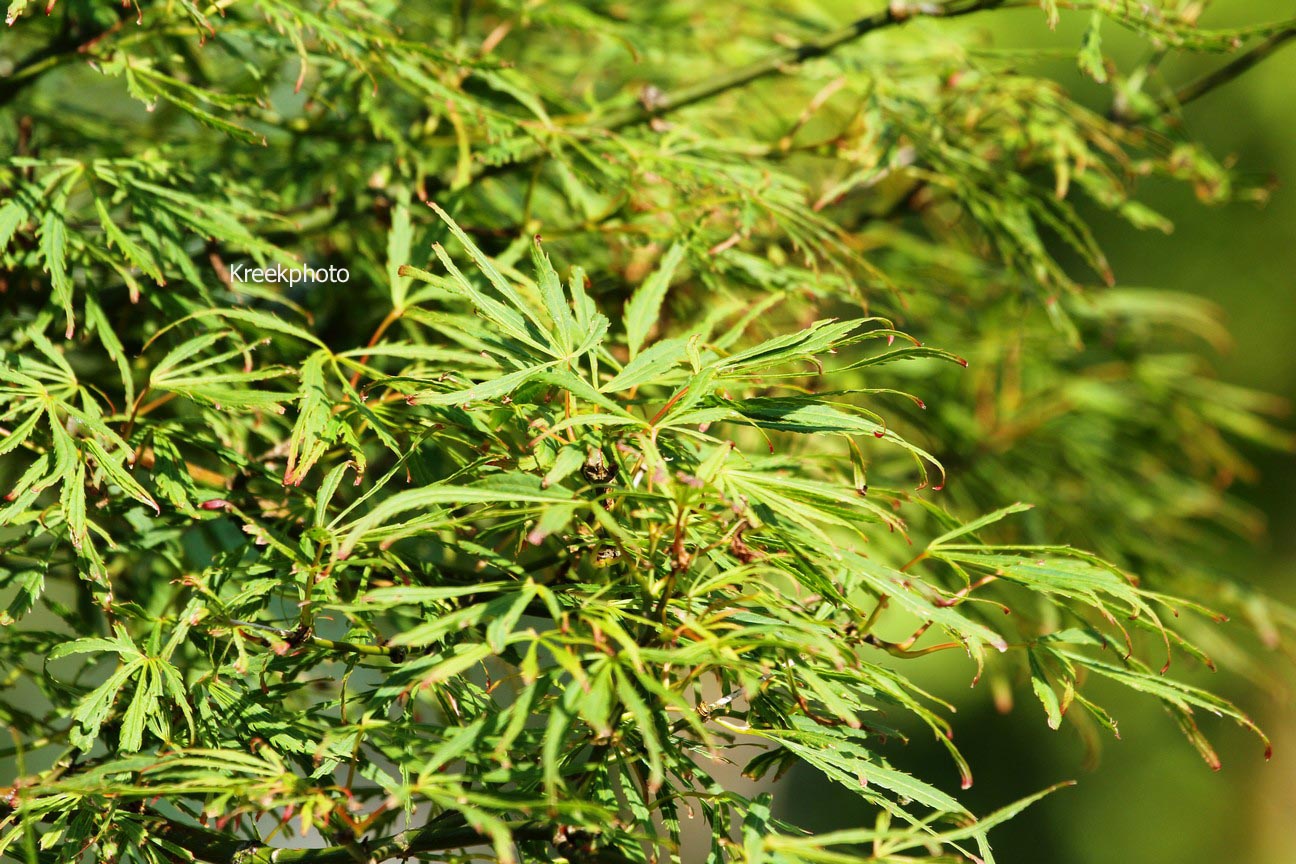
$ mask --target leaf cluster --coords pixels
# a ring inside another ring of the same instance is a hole
[[[1111,104],[1086,104],[1041,70],[1042,53],[1004,50],[943,18],[993,22],[1002,2],[896,3],[847,22],[828,4],[747,3],[737,18],[678,3],[377,3],[270,0],[118,4],[61,0],[45,10],[17,0],[7,8],[14,67],[0,88],[0,279],[7,326],[0,348],[0,573],[4,718],[17,767],[0,808],[0,860],[317,864],[357,860],[647,862],[687,860],[685,824],[706,826],[708,862],[993,861],[987,833],[1040,796],[976,818],[950,786],[972,784],[944,695],[921,689],[907,662],[936,653],[964,658],[968,678],[1033,693],[1040,718],[1089,742],[1118,727],[1093,683],[1107,681],[1158,700],[1211,766],[1220,762],[1198,719],[1217,714],[1265,738],[1243,711],[1178,674],[1212,657],[1263,679],[1253,648],[1289,638],[1296,614],[1205,563],[1213,535],[1259,527],[1222,481],[1250,475],[1247,448],[1291,446],[1274,399],[1217,382],[1208,355],[1228,342],[1215,309],[1173,293],[1121,285],[1094,237],[1096,220],[1121,219],[1127,230],[1169,228],[1136,197],[1143,177],[1183,180],[1207,203],[1260,196],[1191,139],[1178,108],[1295,33],[1290,22],[1238,30],[1201,27],[1196,4],[1042,3],[1045,18],[1087,16],[1078,62]],[[777,794],[741,794],[729,768],[770,779],[800,763],[857,794],[871,827],[813,836],[778,818]],[[230,273],[243,264],[348,268],[347,284],[243,284]],[[1237,53],[1212,79],[1177,88],[1160,71],[1168,52]],[[949,778],[907,773],[900,741],[931,734],[950,752]],[[1141,60],[1111,55],[1103,37],[1121,26],[1149,44]],[[1246,633],[1221,634],[1225,613],[1246,619]]]

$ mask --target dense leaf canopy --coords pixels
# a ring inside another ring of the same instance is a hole
[[[0,860],[317,864],[354,861],[801,862],[992,860],[986,832],[1031,802],[976,818],[950,787],[971,784],[944,694],[923,692],[906,668],[912,658],[948,651],[966,657],[966,679],[1033,694],[1042,721],[1095,740],[1118,727],[1088,685],[1107,680],[1158,700],[1211,765],[1219,761],[1197,719],[1217,714],[1263,735],[1239,709],[1176,675],[1213,655],[1258,676],[1253,647],[1277,643],[1296,615],[1205,563],[1215,537],[1259,528],[1228,487],[1249,474],[1245,446],[1290,446],[1271,398],[1216,381],[1208,356],[1228,341],[1214,308],[1181,294],[1122,285],[1093,238],[1093,223],[1118,218],[1132,231],[1170,228],[1135,196],[1145,177],[1181,180],[1207,203],[1264,196],[1195,144],[1179,110],[1296,35],[1296,23],[1212,30],[1195,1],[842,3],[236,1],[11,3],[0,42],[0,301],[0,593],[0,716],[11,731],[0,811]],[[813,837],[778,818],[777,794],[748,795],[725,762],[758,779],[804,762],[860,796],[863,828]],[[1073,93],[1057,82],[1057,53],[1013,46],[1003,22],[1043,35],[1062,15],[1088,21],[1076,58],[1088,82]],[[930,733],[950,749],[950,777],[908,774],[897,740]],[[1198,81],[1166,80],[1161,63],[1177,53],[1220,53],[1217,71]],[[1140,62],[1115,62],[1103,41],[1118,32],[1147,45]],[[1225,640],[1215,623],[1223,614],[1243,618],[1251,635]],[[683,851],[688,823],[711,839]]]

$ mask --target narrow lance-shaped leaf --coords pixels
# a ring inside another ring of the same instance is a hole
[[[73,312],[73,280],[68,270],[67,255],[67,229],[62,217],[55,210],[49,210],[42,221],[40,243],[45,269],[49,276],[54,299],[64,311],[66,323],[65,338],[72,338],[75,328]]]
[[[676,271],[683,259],[687,248],[682,242],[675,242],[663,255],[656,270],[637,288],[625,306],[624,321],[627,343],[631,358],[635,358],[644,344],[650,330],[659,317],[663,301]]]

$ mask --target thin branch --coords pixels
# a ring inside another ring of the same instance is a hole
[[[937,5],[909,5],[903,0],[894,0],[885,10],[863,17],[844,27],[716,77],[697,82],[640,104],[599,116],[587,116],[572,121],[585,120],[601,131],[610,132],[633,126],[645,124],[686,107],[745,86],[761,79],[785,72],[794,65],[823,56],[874,31],[905,23],[916,18],[953,18],[1006,5],[1010,0],[953,0]],[[514,160],[485,166],[474,172],[470,182],[507,173],[542,159],[547,151],[538,145]],[[424,197],[433,197],[437,189],[424,188]]]
[[[382,656],[399,663],[405,655],[404,648],[363,644],[323,638],[315,635],[307,629],[288,630],[260,623],[234,619],[230,619],[227,625],[237,628],[244,628],[269,633],[275,637],[294,646],[305,643],[322,649],[339,652],[348,652],[370,656]]]
[[[426,825],[374,840],[315,848],[272,847],[200,826],[180,823],[155,812],[146,812],[141,820],[150,838],[162,840],[189,853],[193,860],[213,864],[355,864],[357,848],[363,850],[368,860],[377,862],[429,853],[458,849],[490,843],[490,836],[464,823],[457,813],[446,814],[452,818],[439,817]],[[563,829],[561,825],[536,822],[518,822],[507,826],[512,841],[545,841],[564,854],[577,847],[591,864],[629,864],[629,859],[615,848],[598,845],[598,836]],[[11,817],[15,811],[11,805],[0,801],[0,818]]]
[[[1172,99],[1161,102],[1158,106],[1157,117],[1194,101],[1235,79],[1273,54],[1286,43],[1296,38],[1296,23],[1292,25],[1271,35],[1246,52],[1219,68],[1186,85],[1175,92]]]
[[[879,648],[894,656],[905,658],[911,658],[946,650],[955,649],[964,647],[962,642],[947,642],[916,649],[908,648],[909,640],[904,643],[898,643],[886,641],[872,634],[865,634],[860,641],[864,643]]]
[[[51,39],[48,43],[17,62],[0,86],[0,108],[5,106],[52,69],[71,61],[84,54],[102,39],[120,29],[126,20],[120,16],[112,25],[84,33],[62,33]]]
[[[861,18],[842,28],[714,78],[708,79],[656,98],[648,102],[604,116],[598,124],[601,128],[612,131],[628,126],[639,125],[686,107],[785,71],[791,66],[825,55],[874,31],[922,17],[951,18],[991,9],[1003,4],[1006,0],[956,0],[933,6],[926,4],[909,5],[902,0],[891,3],[885,10]]]
[[[363,846],[371,861],[381,861],[424,853],[463,848],[489,842],[490,838],[472,827],[464,826],[446,828],[431,825],[409,830]],[[182,843],[176,843],[195,853],[200,859],[216,864],[355,864],[356,859],[354,846],[338,845],[312,849],[296,849],[259,846],[244,849],[236,856],[219,860],[206,858],[202,848],[192,848]],[[514,840],[553,841],[554,828],[534,823],[514,826],[510,832]]]

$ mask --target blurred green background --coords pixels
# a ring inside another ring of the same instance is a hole
[[[1120,724],[1123,740],[1105,739],[1097,765],[1086,765],[1085,747],[1067,723],[1058,732],[1048,730],[1039,707],[1022,691],[1010,713],[999,713],[984,682],[958,702],[957,742],[969,760],[977,781],[962,799],[981,814],[1067,778],[1078,780],[992,834],[999,861],[1062,864],[1133,862],[1288,864],[1296,861],[1296,711],[1289,691],[1264,691],[1223,669],[1197,677],[1253,714],[1274,741],[1274,758],[1267,764],[1253,738],[1223,723],[1205,722],[1225,764],[1217,775],[1174,730],[1172,721],[1154,701],[1112,688],[1102,698]],[[1267,205],[1202,206],[1184,185],[1148,183],[1144,200],[1176,222],[1173,234],[1138,233],[1098,218],[1099,234],[1121,284],[1185,291],[1211,299],[1224,308],[1236,345],[1217,361],[1223,379],[1296,399],[1296,84],[1296,43],[1186,109],[1190,132],[1220,157],[1235,155],[1240,174],[1257,183],[1272,176],[1278,183]],[[1262,479],[1241,489],[1241,495],[1268,515],[1268,534],[1257,544],[1237,540],[1227,552],[1228,566],[1282,600],[1296,604],[1296,459],[1290,454],[1256,453]],[[995,15],[994,43],[1058,49],[1059,58],[1051,73],[1081,98],[1098,88],[1081,77],[1068,56],[1080,40],[1082,21],[1065,21],[1052,36],[1042,29],[1038,10]],[[854,796],[803,770],[790,775],[787,818],[818,830],[857,824],[866,818]],[[920,734],[893,755],[897,763],[924,777],[948,777],[947,787],[956,789],[956,772],[938,743]],[[1291,13],[1290,3],[1263,1],[1219,6],[1208,13],[1212,22],[1240,23],[1279,19]],[[967,660],[936,655],[924,662],[925,683],[944,695],[959,693],[969,674]],[[1185,82],[1222,63],[1221,58],[1203,56],[1165,66],[1170,81]],[[1289,685],[1296,680],[1290,645],[1261,660]],[[1123,62],[1138,59],[1131,43],[1105,42],[1107,51]],[[988,33],[984,21],[964,25]]]

